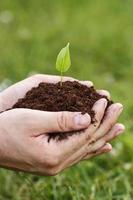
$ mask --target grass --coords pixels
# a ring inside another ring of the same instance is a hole
[[[112,153],[86,162],[81,163],[67,170],[55,177],[40,177],[21,173],[17,173],[2,169],[0,171],[0,200],[50,200],[104,200],[133,200],[133,137],[132,133],[133,129],[133,102],[132,98],[133,72],[133,44],[132,40],[133,30],[133,13],[132,11],[133,1],[129,0],[114,0],[110,1],[104,0],[99,1],[97,0],[66,0],[44,0],[26,0],[18,1],[2,0],[0,3],[0,81],[3,82],[7,78],[13,83],[25,78],[29,74],[34,72],[52,74],[56,74],[55,65],[56,57],[59,50],[69,42],[71,43],[72,66],[67,75],[86,80],[92,80],[95,84],[97,88],[104,88],[110,91],[114,100],[122,102],[125,108],[121,121],[126,125],[126,132],[113,143],[114,149]]]

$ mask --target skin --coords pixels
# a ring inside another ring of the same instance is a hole
[[[60,81],[60,77],[56,76],[42,75],[34,75],[8,88],[0,94],[0,112],[3,111],[0,115],[0,166],[9,169],[18,170],[41,175],[55,175],[67,168],[83,160],[86,160],[104,153],[111,151],[112,147],[108,142],[109,142],[124,131],[124,125],[117,123],[118,118],[122,111],[123,107],[119,102],[112,105],[107,109],[105,116],[101,124],[107,104],[106,99],[102,98],[94,104],[93,109],[95,111],[97,123],[95,125],[90,123],[91,121],[89,114],[82,115],[76,112],[49,112],[27,109],[16,109],[5,111],[13,106],[13,104],[17,102],[18,99],[24,97],[27,91],[33,87],[37,87],[40,82],[44,82],[55,83]],[[84,134],[76,134],[65,140],[60,141],[52,140],[48,143],[48,133],[53,132],[80,131],[78,130],[82,130]],[[93,85],[91,81],[80,81],[81,83],[86,85],[89,87]],[[100,89],[99,93],[109,97],[109,92]],[[72,81],[76,79],[64,76],[63,81],[67,80]]]

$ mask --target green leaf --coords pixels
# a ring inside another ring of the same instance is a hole
[[[71,62],[69,48],[69,42],[66,47],[62,48],[57,57],[56,64],[56,69],[62,73],[66,72],[69,68],[71,66]]]

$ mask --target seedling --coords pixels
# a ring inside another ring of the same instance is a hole
[[[63,48],[62,48],[57,57],[56,64],[56,69],[60,72],[61,78],[60,85],[62,88],[63,74],[65,72],[70,68],[71,64],[70,54],[69,47],[69,43]]]

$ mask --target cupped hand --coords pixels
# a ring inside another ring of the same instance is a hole
[[[4,112],[0,114],[0,163],[1,167],[19,170],[44,175],[54,175],[66,168],[82,160],[88,159],[94,156],[110,151],[112,147],[107,143],[119,134],[124,131],[124,126],[121,124],[115,124],[122,110],[122,105],[117,103],[110,106],[107,111],[106,115],[101,123],[107,103],[106,99],[101,99],[96,102],[93,108],[96,114],[97,124],[90,124],[90,118],[88,114],[82,115],[80,113],[68,112],[49,112],[27,109],[15,109]],[[1,112],[11,107],[18,99],[23,97],[27,91],[36,86],[41,82],[57,82],[61,79],[58,76],[36,75],[14,85],[5,90],[1,95]],[[83,134],[76,134],[65,140],[60,141],[52,140],[48,144],[48,133],[55,132],[59,132],[78,131],[84,129]],[[92,83],[87,81],[82,83],[85,84],[92,85]],[[65,78],[63,79],[72,81],[75,79],[69,78]],[[99,91],[103,94],[108,93],[103,91]]]
[[[67,112],[47,112],[28,109],[15,109],[8,111],[3,112],[0,116],[0,166],[12,169],[16,169],[33,173],[45,175],[54,175],[58,173],[64,169],[80,161],[80,160],[87,159],[98,154],[111,150],[111,146],[106,143],[113,139],[117,135],[121,133],[124,129],[123,125],[118,124],[114,126],[113,125],[116,121],[122,110],[121,104],[115,104],[110,107],[106,118],[102,124],[100,125],[101,120],[103,116],[106,105],[106,99],[102,99],[95,103],[94,108],[93,108],[96,113],[97,124],[90,124],[90,118],[88,114],[83,115],[79,113]],[[86,128],[82,133],[71,136],[68,139],[60,141],[52,140],[48,141],[48,133],[55,132],[63,132],[84,129],[82,128]]]

